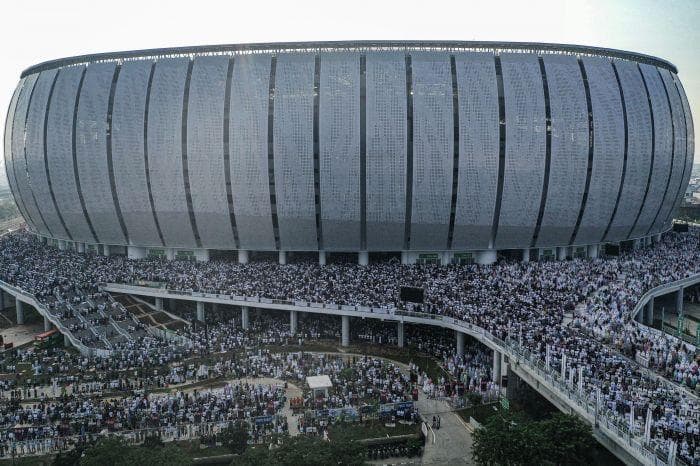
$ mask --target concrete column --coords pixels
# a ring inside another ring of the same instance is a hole
[[[660,233],[658,234],[653,235],[653,242],[658,243],[662,242],[661,241],[661,235]]]
[[[465,335],[464,333],[459,331],[455,331],[456,340],[457,354],[458,356],[462,356],[464,353],[465,339]]]
[[[279,251],[279,263],[280,265],[284,265],[288,262],[287,261],[286,251]]]
[[[293,336],[297,333],[298,321],[298,312],[293,310],[291,311],[290,312],[290,331]]]
[[[66,249],[66,242],[63,240],[59,240],[58,243],[58,249],[62,251]]]
[[[398,322],[397,325],[397,343],[398,347],[403,348],[404,346],[404,323],[402,322]]]
[[[401,264],[404,265],[408,264],[409,262],[409,256],[407,251],[402,251],[401,254]]]
[[[248,330],[249,326],[249,307],[245,306],[241,306],[242,315],[241,313],[242,321],[242,327],[244,330]]]
[[[324,251],[319,251],[319,265],[326,265],[326,252]]]
[[[588,257],[592,259],[598,258],[599,254],[599,246],[598,244],[594,244],[592,245],[588,245],[587,249],[588,251]]]
[[[67,334],[63,334],[64,346],[67,347],[71,346],[71,343],[69,338]]]
[[[345,347],[349,346],[350,336],[350,327],[349,316],[345,315],[342,316],[341,335],[342,335],[341,340],[341,346]]]
[[[242,264],[247,264],[249,260],[249,255],[247,250],[238,250],[238,262]]]
[[[648,302],[644,309],[645,314],[646,312],[645,320],[645,324],[649,326],[653,326],[654,314],[654,298],[652,297]]]
[[[46,317],[43,318],[44,328],[44,332],[48,332],[52,328],[52,324],[50,320]]]
[[[85,252],[86,246],[85,248],[85,243],[77,243],[77,251],[80,253],[85,253]]]
[[[106,244],[104,244],[103,247],[103,255],[105,256],[109,256],[110,254],[110,246]]]
[[[493,361],[492,380],[500,385],[501,379],[501,353],[495,350],[494,349],[493,357]]]
[[[157,311],[163,311],[163,298],[161,297],[156,297],[155,300],[155,307]]]
[[[682,315],[684,309],[683,305],[684,293],[684,289],[681,287],[676,293],[676,311],[678,315]]]
[[[522,250],[522,262],[524,262],[525,263],[530,261],[530,249],[528,248],[526,248]]]
[[[24,323],[24,309],[23,307],[24,303],[17,298],[15,298],[16,316],[16,321],[18,325],[23,325]]]
[[[368,265],[369,261],[368,252],[366,251],[360,251],[358,254],[358,264],[362,266],[364,266]]]
[[[567,247],[557,247],[556,250],[556,256],[557,260],[566,260],[567,253],[566,248]]]
[[[488,250],[480,251],[475,252],[475,262],[480,265],[489,265],[495,263],[497,259],[497,255],[496,250],[490,249],[492,250]]]
[[[197,320],[201,322],[205,322],[205,303],[200,301],[197,301]]]
[[[209,260],[209,250],[207,249],[196,249],[194,250],[195,260],[198,262],[208,262]]]

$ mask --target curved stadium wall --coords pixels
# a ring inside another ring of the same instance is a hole
[[[5,132],[5,159],[9,184],[22,214],[35,234],[73,244],[213,250],[285,251],[472,251],[577,246],[648,237],[668,229],[689,179],[693,157],[693,125],[686,96],[672,64],[657,58],[617,50],[547,44],[450,42],[330,42],[322,43],[258,44],[151,50],[83,56],[43,63],[25,71],[11,101]]]

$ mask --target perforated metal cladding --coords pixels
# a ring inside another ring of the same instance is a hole
[[[447,249],[448,226],[450,217],[450,209],[454,155],[453,95],[450,62],[450,55],[443,53],[428,53],[412,53],[413,124],[414,132],[412,210],[410,248],[416,250]]]
[[[589,138],[588,119],[586,97],[580,69],[576,58],[569,56],[545,55],[543,59],[547,77],[551,122],[551,158],[547,196],[536,246],[563,245],[567,243],[573,232],[584,193],[588,160]]]
[[[116,189],[125,225],[133,244],[145,246],[161,246],[149,198],[144,155],[144,123],[147,89],[152,62],[127,61],[122,65],[115,91],[112,116],[112,157]]]
[[[647,235],[661,207],[669,177],[672,153],[671,142],[672,135],[670,111],[662,81],[655,67],[642,64],[640,68],[648,89],[652,110],[654,126],[654,159],[650,184],[646,199],[636,225],[630,235],[632,237]]]
[[[323,232],[323,249],[328,250],[352,251],[360,249],[360,95],[359,54],[329,54],[321,54],[319,111],[320,177],[321,216]]]
[[[406,75],[404,54],[375,52],[366,54],[366,136],[367,144],[366,167],[366,189],[367,249],[378,251],[402,250],[403,246],[405,223],[406,187]]]
[[[236,249],[229,212],[225,176],[223,141],[223,129],[225,90],[229,58],[217,56],[195,58],[193,66],[190,85],[187,130],[187,159],[192,203],[203,247],[215,249]]]
[[[153,196],[156,212],[166,246],[183,247],[193,247],[195,240],[189,216],[184,187],[182,156],[182,125],[184,88],[188,65],[188,59],[159,59],[156,64],[151,90],[148,119],[148,136],[149,170]]]
[[[587,201],[578,232],[574,244],[589,244],[601,241],[611,218],[618,194],[622,173],[624,158],[624,125],[621,98],[615,75],[609,59],[595,57],[583,57],[582,60],[586,69],[591,97],[594,129],[594,148],[592,172]]]
[[[674,208],[677,193],[681,186],[683,180],[686,161],[686,132],[683,107],[679,96],[676,90],[673,79],[668,71],[663,69],[659,69],[662,80],[665,85],[667,93],[671,106],[671,116],[673,127],[673,156],[671,174],[666,194],[657,218],[652,227],[651,233],[658,233],[667,230],[670,226],[669,222]]]
[[[318,246],[316,235],[314,177],[313,142],[314,56],[307,54],[282,54],[277,59],[276,80],[274,100],[274,169],[280,244],[282,250],[316,250]]]
[[[272,250],[276,248],[271,213],[268,168],[268,107],[271,58],[265,55],[244,55],[236,58],[233,70],[230,109],[230,165],[233,202],[240,245],[241,249],[253,249]]]
[[[692,172],[692,168],[694,160],[694,127],[693,120],[686,94],[682,85],[677,76],[673,73],[674,80],[680,94],[684,112],[686,128],[686,160],[685,175],[678,194],[678,197],[674,211],[682,201],[686,189]]]
[[[628,143],[625,177],[617,210],[606,239],[608,241],[619,241],[627,239],[630,228],[633,224],[641,206],[646,188],[650,168],[651,150],[651,122],[649,108],[641,75],[636,64],[628,61],[616,60],[615,64],[620,80],[624,96],[627,119]]]
[[[81,189],[86,209],[96,233],[101,242],[109,244],[124,244],[126,241],[122,233],[111,192],[106,147],[107,123],[107,114],[110,90],[115,70],[114,63],[98,63],[88,66],[83,83],[78,109],[78,116],[76,124],[76,157]]]
[[[19,211],[27,223],[31,228],[35,229],[25,212],[21,199],[17,190],[14,174],[14,164],[13,160],[14,156],[13,149],[13,130],[15,126],[17,103],[26,83],[26,78],[23,78],[18,85],[14,92],[10,105],[6,121],[4,142],[5,146],[4,156],[6,176]]]
[[[31,223],[35,230],[41,233],[47,234],[48,232],[41,219],[28,182],[26,170],[25,155],[24,153],[26,140],[25,135],[25,128],[27,113],[35,85],[38,75],[33,75],[27,78],[16,105],[15,114],[15,121],[13,125],[12,150],[12,166],[13,178],[16,189],[14,192],[18,194],[18,206],[21,205],[24,216],[28,223]]]
[[[27,116],[26,131],[26,152],[27,170],[31,184],[31,189],[36,199],[38,209],[41,213],[49,231],[57,238],[68,239],[67,233],[63,227],[54,205],[49,187],[44,158],[44,132],[45,120],[49,95],[57,72],[55,69],[42,72],[38,77]]]
[[[82,66],[62,69],[58,76],[50,104],[47,133],[47,154],[50,177],[57,206],[72,237],[76,240],[80,239],[91,242],[95,241],[87,222],[78,195],[73,163],[72,144],[73,120],[78,88],[84,70]],[[108,189],[109,183],[104,188]]]
[[[487,248],[489,244],[494,213],[498,175],[499,139],[498,94],[493,54],[487,53],[455,54],[455,59],[458,89],[459,145],[459,171],[453,240],[453,249]]]
[[[536,224],[541,196],[545,164],[545,138],[546,132],[545,121],[544,94],[539,64],[536,56],[519,54],[501,54],[506,118],[506,147],[503,192],[497,235],[495,239],[495,248],[516,248],[529,247]]]

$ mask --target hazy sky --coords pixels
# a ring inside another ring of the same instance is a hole
[[[2,128],[12,93],[24,68],[45,60],[87,53],[174,46],[254,42],[377,39],[501,40],[570,43],[624,49],[653,55],[669,60],[678,67],[696,122],[700,113],[700,0],[524,0],[452,1],[425,0],[419,1],[345,0],[227,1],[195,0],[183,1],[113,0],[108,2],[97,0],[1,0],[0,5],[0,58],[0,121]],[[4,166],[0,171],[0,183],[5,183]],[[700,154],[695,152],[695,161],[700,163]]]

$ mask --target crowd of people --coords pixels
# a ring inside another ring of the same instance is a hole
[[[592,400],[600,400],[606,414],[626,425],[634,434],[642,436],[648,411],[652,419],[651,444],[665,451],[673,440],[678,444],[678,456],[690,462],[700,462],[700,412],[697,353],[695,348],[671,336],[636,323],[630,313],[643,293],[656,286],[700,273],[699,232],[693,230],[684,234],[669,233],[655,245],[622,253],[619,257],[557,261],[517,262],[502,261],[490,266],[403,265],[393,260],[364,266],[346,263],[322,265],[306,262],[283,265],[270,262],[235,263],[226,261],[198,262],[152,258],[135,260],[56,250],[23,233],[4,237],[0,243],[0,279],[35,295],[40,302],[67,298],[66,288],[89,295],[98,293],[100,283],[157,282],[172,290],[210,292],[227,295],[393,309],[404,309],[452,317],[479,326],[497,337],[517,342],[525,351],[530,352]],[[139,339],[116,345],[114,361],[107,362],[125,367],[172,361],[181,356],[173,344]],[[474,386],[488,379],[487,358],[464,356],[456,357],[452,348],[442,349],[444,365],[453,374]],[[234,333],[235,321],[231,328],[208,326],[209,335],[192,335],[194,349],[222,351],[245,343]],[[416,305],[399,300],[400,286],[418,286],[425,289],[425,302]],[[371,331],[358,336],[371,341],[390,342],[393,336]],[[320,324],[309,330],[309,335],[338,335],[338,328],[330,329]],[[263,338],[273,342],[296,337],[273,330]],[[639,365],[639,360],[647,361],[648,369]]]

